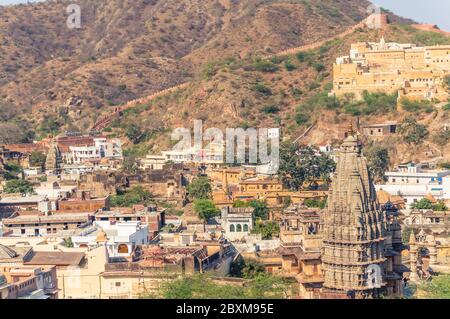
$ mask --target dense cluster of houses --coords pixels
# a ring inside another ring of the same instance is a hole
[[[6,145],[1,148],[2,169],[6,169],[7,163],[16,163],[23,167],[22,178],[32,185],[33,193],[1,193],[0,201],[0,298],[136,298],[144,294],[158,295],[162,284],[183,274],[214,272],[216,280],[225,283],[230,280],[235,284],[244,284],[244,279],[228,278],[232,264],[241,258],[257,260],[267,272],[287,278],[299,288],[291,297],[315,298],[324,281],[322,269],[321,250],[324,233],[323,209],[305,204],[323,202],[328,198],[328,181],[316,180],[307,190],[293,191],[285,188],[277,176],[263,173],[255,166],[238,166],[230,167],[213,163],[173,161],[165,157],[150,155],[137,161],[139,171],[132,173],[122,170],[122,153],[120,141],[99,136],[72,135],[53,138],[27,145]],[[408,228],[427,229],[427,234],[440,242],[433,246],[433,239],[426,242],[433,252],[433,264],[444,264],[450,257],[450,245],[442,239],[447,236],[448,213],[444,212],[424,211],[409,208],[424,197],[433,203],[450,200],[450,170],[431,170],[422,164],[407,163],[399,166],[396,171],[386,173],[387,182],[376,186],[379,203]],[[196,177],[207,177],[212,187],[211,199],[221,213],[205,223],[194,214],[187,195],[187,185]],[[264,202],[268,210],[267,219],[279,226],[279,231],[270,238],[265,238],[255,230],[257,223],[254,206],[236,207],[235,202],[248,203],[253,201]],[[113,199],[139,187],[151,194],[151,202],[115,207]],[[386,123],[389,128],[383,129],[378,126],[365,126],[375,138],[387,134],[395,134],[392,123]],[[30,161],[36,151],[46,155],[40,167],[34,167]],[[338,150],[326,145],[319,149],[334,158]],[[8,182],[2,181],[2,188]]]

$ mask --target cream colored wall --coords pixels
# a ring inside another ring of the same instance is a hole
[[[57,268],[58,287],[60,292],[59,295],[61,299],[81,299],[100,298],[102,286],[101,275],[105,270],[105,265],[108,259],[106,248],[105,246],[101,246],[85,253],[87,262],[86,267],[80,269],[71,267],[65,268]]]
[[[334,93],[339,97],[349,93],[353,93],[357,99],[361,99],[363,91],[376,92],[382,92],[391,94],[395,93],[404,86],[406,81],[414,80],[413,85],[416,89],[402,91],[404,96],[416,99],[424,99],[432,84],[437,86],[437,92],[434,92],[433,97],[440,100],[446,100],[448,96],[447,92],[443,86],[443,80],[446,75],[450,75],[450,46],[440,47],[429,47],[410,50],[374,51],[368,51],[364,44],[354,44],[351,49],[357,49],[360,53],[365,51],[365,63],[370,66],[370,72],[366,73],[354,63],[334,64],[333,69],[333,75]],[[418,79],[431,79],[431,81],[415,81]]]

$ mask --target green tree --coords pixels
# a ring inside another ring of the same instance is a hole
[[[23,168],[18,164],[13,162],[9,162],[4,164],[4,171],[1,173],[3,177],[7,180],[19,179],[23,171]]]
[[[212,195],[212,188],[208,178],[206,177],[197,177],[192,180],[192,182],[187,186],[187,190],[188,196],[191,200],[204,199],[210,199]]]
[[[151,203],[153,199],[153,194],[145,189],[141,186],[136,186],[124,192],[118,192],[118,195],[110,197],[110,205],[113,207],[131,207],[134,205],[140,204],[145,205]]]
[[[423,141],[429,134],[426,126],[417,123],[416,119],[412,116],[408,116],[403,122],[400,126],[399,132],[405,142],[409,144],[415,144],[417,145],[422,143]]]
[[[411,205],[411,208],[416,209],[424,209],[422,210],[430,209],[436,211],[447,211],[448,209],[444,201],[439,201],[435,204],[434,204],[429,200],[425,198],[424,198],[419,201],[418,202]]]
[[[254,200],[250,201],[250,207],[253,207],[254,209],[254,217],[257,219],[266,220],[268,219],[269,209],[266,202],[261,200]]]
[[[247,281],[244,286],[238,286],[227,284],[217,283],[212,277],[207,274],[196,274],[192,276],[186,276],[164,283],[159,291],[160,296],[156,296],[166,299],[247,299],[280,299],[284,297],[288,291],[292,289],[292,285],[281,278],[264,273],[265,274],[259,274],[252,279]],[[140,298],[155,298],[154,295],[144,294]]]
[[[203,220],[204,224],[205,232],[206,230],[206,223],[212,218],[219,215],[221,211],[217,208],[212,200],[204,199],[196,199],[194,202],[194,210],[197,214],[199,218]]]
[[[411,208],[416,209],[432,209],[433,207],[433,205],[431,201],[425,198],[422,198],[421,200],[417,202],[412,204],[411,207]]]
[[[35,194],[33,186],[29,181],[25,180],[13,179],[15,180],[11,180],[7,181],[3,191],[8,194],[18,193],[23,194]]]
[[[247,279],[251,279],[255,278],[259,274],[265,273],[265,268],[263,264],[254,259],[248,258],[250,259],[242,258],[244,257],[239,257],[231,264],[230,269],[230,275],[234,277],[244,278]]]
[[[29,162],[30,160],[30,165],[36,167],[44,167],[46,159],[46,155],[43,153],[39,151],[32,151],[34,152],[30,153]]]
[[[390,161],[389,152],[387,148],[382,146],[375,145],[367,148],[364,155],[366,156],[370,172],[373,177],[375,182],[385,181],[385,173],[389,168]]]
[[[322,200],[316,199],[305,199],[304,204],[306,206],[310,208],[318,208],[323,209],[326,207],[327,201],[326,199]]]
[[[257,234],[261,234],[263,240],[268,240],[272,239],[280,233],[280,228],[279,224],[275,221],[257,221],[253,230],[253,233]]]
[[[434,205],[433,206],[433,210],[436,211],[447,211],[448,209],[448,208],[444,201],[441,200],[439,201]]]
[[[316,148],[305,146],[300,147],[292,143],[283,143],[280,148],[280,162],[279,175],[284,186],[293,190],[299,190],[306,181],[310,183],[318,179],[328,179],[330,174],[335,170],[336,165],[334,161],[328,156],[319,152]]]
[[[269,209],[266,202],[261,200],[255,200],[247,201],[237,200],[233,202],[233,207],[237,208],[248,207],[253,207],[254,209],[254,218],[257,219],[267,220],[268,219]]]
[[[138,144],[146,140],[148,136],[148,132],[147,131],[142,129],[139,125],[135,124],[130,124],[126,127],[125,132],[125,136],[133,142],[133,144]]]

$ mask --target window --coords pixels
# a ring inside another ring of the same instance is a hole
[[[235,227],[232,223],[232,225],[230,225],[230,232],[235,232]]]
[[[244,224],[243,228],[244,232],[248,232],[249,230],[249,228],[247,224]]]
[[[240,224],[238,224],[236,228],[237,233],[238,232],[242,232],[242,225]]]
[[[115,286],[118,287],[122,286],[121,285],[121,282],[115,282]]]

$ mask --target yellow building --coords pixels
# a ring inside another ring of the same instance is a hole
[[[445,77],[450,75],[450,45],[419,47],[413,44],[386,43],[383,37],[379,43],[372,43],[364,42],[352,44],[349,56],[338,57],[333,67],[333,94],[340,97],[350,94],[357,99],[362,99],[363,92],[381,92],[391,94],[398,93],[399,99],[403,97],[413,100],[430,100],[434,99],[445,101],[449,98],[445,83]]]

